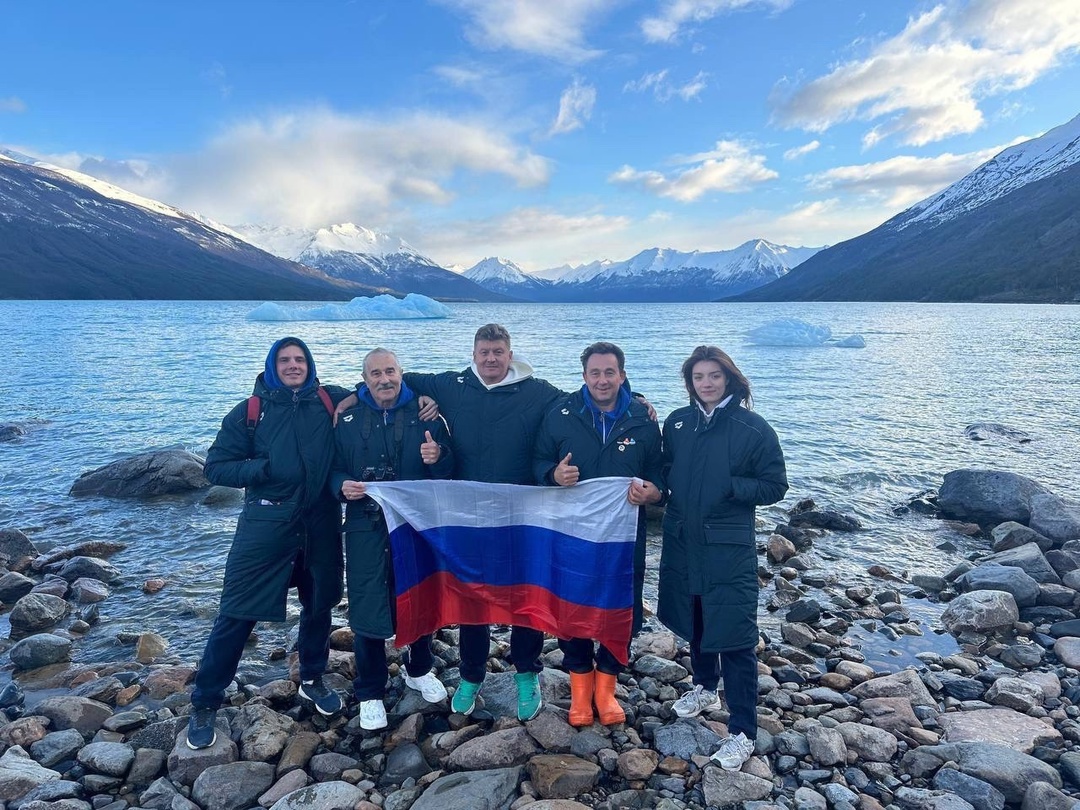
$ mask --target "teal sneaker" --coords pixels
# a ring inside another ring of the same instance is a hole
[[[533,672],[516,673],[514,677],[517,693],[517,715],[519,720],[527,721],[536,717],[542,706],[542,699],[538,674]]]
[[[462,679],[451,701],[451,707],[453,711],[467,716],[475,709],[477,697],[483,683],[475,683]]]

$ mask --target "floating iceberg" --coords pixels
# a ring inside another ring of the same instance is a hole
[[[431,319],[447,318],[453,313],[448,307],[424,295],[410,293],[402,300],[386,294],[370,297],[357,297],[346,303],[332,303],[313,308],[286,306],[269,302],[263,303],[246,316],[249,321],[341,321],[364,320]]]
[[[794,318],[788,318],[772,321],[750,331],[747,336],[750,344],[764,346],[823,346],[827,345],[844,348],[865,348],[865,341],[861,335],[852,335],[842,339],[833,339],[831,329],[827,326],[819,326]]]

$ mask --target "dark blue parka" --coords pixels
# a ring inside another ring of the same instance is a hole
[[[572,453],[571,463],[579,468],[579,480],[583,481],[599,477],[618,476],[648,480],[663,493],[661,437],[659,426],[649,417],[647,407],[636,400],[630,400],[626,408],[615,421],[597,429],[594,412],[586,403],[585,387],[555,405],[545,416],[535,444],[534,471],[536,482],[542,485],[554,485],[552,475],[556,466],[568,453]],[[635,591],[634,616],[634,633],[640,628],[642,617],[642,593],[645,573],[646,533],[645,507],[640,507],[637,528],[634,577]]]
[[[488,389],[469,367],[465,371],[434,374],[405,373],[404,380],[415,393],[431,397],[437,401],[441,414],[447,419],[455,450],[455,478],[493,483],[534,484],[532,468],[533,443],[543,417],[557,399],[565,394],[545,381],[531,376]]]
[[[670,629],[684,638],[692,637],[692,597],[701,597],[703,620],[701,651],[711,653],[745,649],[757,645],[758,585],[755,540],[755,507],[781,501],[788,488],[784,458],[776,433],[761,416],[732,400],[725,407],[716,409],[708,421],[696,403],[676,410],[666,419],[663,430],[666,486],[669,492],[663,526],[663,544],[659,574],[658,618]]]
[[[245,489],[244,503],[226,565],[220,609],[223,616],[258,621],[283,621],[286,617],[286,601],[298,557],[315,578],[312,610],[331,609],[341,599],[343,566],[340,536],[340,504],[328,493],[326,484],[334,454],[332,419],[317,392],[318,384],[313,357],[302,341],[295,341],[307,355],[309,374],[304,386],[298,392],[281,385],[274,372],[277,350],[287,338],[273,344],[267,359],[266,371],[258,376],[253,393],[260,398],[261,414],[253,435],[247,428],[247,399],[237,404],[224,419],[206,458],[205,475],[212,484]],[[335,404],[351,392],[329,385],[326,389]]]
[[[336,453],[329,489],[335,497],[341,497],[341,486],[345,480],[363,480],[364,469],[393,469],[393,480],[415,480],[450,477],[454,467],[454,457],[445,425],[442,420],[424,421],[419,418],[417,403],[407,386],[403,385],[397,402],[392,408],[382,409],[373,401],[365,385],[358,392],[359,404],[341,414],[335,433]],[[388,638],[394,634],[393,575],[386,524],[380,509],[372,499],[366,498],[346,502],[345,539],[350,628],[360,635],[377,638]],[[425,432],[429,432],[441,448],[440,459],[433,465],[424,464],[419,447],[425,442]]]

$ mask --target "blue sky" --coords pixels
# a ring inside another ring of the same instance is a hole
[[[1074,0],[947,0],[935,3],[833,0],[355,0],[351,2],[42,2],[7,4],[0,25],[0,145],[100,177],[137,192],[231,224],[251,222],[313,227],[348,221],[393,233],[442,264],[468,264],[499,254],[531,270],[603,258],[622,259],[650,246],[717,251],[756,237],[791,245],[832,244],[857,235],[953,181],[1013,142],[1036,136],[1080,113],[1080,4]]]

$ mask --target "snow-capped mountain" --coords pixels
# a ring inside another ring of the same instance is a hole
[[[132,193],[79,172],[51,166],[11,151],[0,154],[0,272],[4,279],[0,296],[18,298],[294,299],[339,300],[374,292],[368,286],[333,279],[321,271],[275,257],[185,211]]]
[[[500,300],[504,298],[498,291],[488,290],[466,278],[442,267],[416,250],[399,238],[350,223],[343,223],[324,228],[306,229],[260,225],[233,226],[234,230],[251,243],[273,254],[319,269],[333,277],[358,283],[389,287],[402,292],[415,292],[434,297],[468,300]]]
[[[599,260],[573,267],[566,266],[532,275],[527,274],[511,262],[501,259],[486,259],[468,272],[468,276],[481,284],[519,297],[539,301],[704,301],[748,290],[781,276],[821,248],[794,248],[772,244],[764,240],[753,240],[732,250],[709,252],[696,251],[684,252],[662,248],[651,248],[623,261]]]
[[[487,257],[464,272],[464,276],[487,289],[515,297],[533,300],[541,298],[551,285],[550,281],[527,274],[520,267],[510,260],[498,257]]]
[[[1079,116],[1041,136],[1008,148],[947,188],[902,212],[872,231],[821,252],[781,279],[741,296],[738,300],[902,300],[931,301],[1080,301],[1080,120]]]

